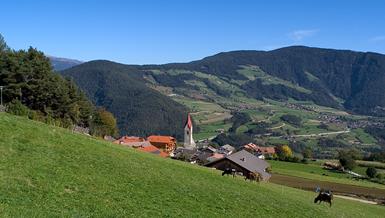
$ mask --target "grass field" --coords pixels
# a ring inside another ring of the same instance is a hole
[[[301,92],[306,93],[311,93],[311,91],[293,83],[289,81],[281,79],[282,78],[275,77],[266,73],[258,67],[256,66],[241,66],[244,68],[240,70],[238,70],[238,72],[246,77],[250,80],[261,79],[263,84],[276,84],[283,85]]]
[[[278,161],[269,161],[272,167],[273,173],[278,173],[283,175],[287,175],[322,181],[334,182],[337,183],[354,185],[366,187],[372,187],[376,188],[385,189],[385,185],[383,185],[367,181],[361,180],[355,180],[350,176],[346,174],[336,172],[327,170],[322,168],[318,162],[316,163],[304,164],[298,163],[294,163]],[[354,171],[361,174],[365,175],[366,168],[362,167],[357,167]]]
[[[225,217],[382,217],[385,212],[385,207],[372,205],[341,199],[336,199],[333,207],[329,208],[326,204],[319,205],[313,204],[314,193],[294,189],[267,183],[256,184],[229,177],[221,177],[218,171],[168,159],[163,159],[153,155],[122,147],[85,136],[73,134],[66,130],[6,114],[0,114],[0,217]]]

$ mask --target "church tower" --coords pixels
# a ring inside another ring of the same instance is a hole
[[[193,135],[193,124],[191,119],[190,114],[188,114],[187,119],[184,130],[184,146],[185,148],[189,148],[196,147],[195,140],[194,142]]]

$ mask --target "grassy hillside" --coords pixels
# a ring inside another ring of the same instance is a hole
[[[321,167],[321,162],[318,162],[306,164],[285,162],[279,161],[274,161],[272,160],[268,162],[271,164],[273,172],[279,174],[293,176],[321,181],[325,181],[338,183],[343,184],[348,184],[365,187],[370,187],[382,189],[385,189],[385,185],[380,184],[371,182],[364,180],[353,180],[351,175],[336,172],[325,169]],[[361,175],[365,175],[366,167],[357,167],[353,170]]]
[[[317,205],[311,202],[315,194],[266,183],[258,184],[228,177],[221,177],[217,171],[167,159],[162,159],[152,155],[125,148],[85,136],[72,134],[66,130],[2,113],[0,119],[0,217],[90,217],[161,217],[221,217],[225,216],[232,217],[381,217],[385,212],[385,207],[369,205],[336,198],[334,207],[330,208],[325,204]]]

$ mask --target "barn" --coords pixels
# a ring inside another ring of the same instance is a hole
[[[206,167],[210,167],[218,169],[223,171],[227,168],[231,168],[237,170],[235,171],[240,172],[244,175],[248,175],[251,172],[255,172],[260,173],[264,181],[268,181],[271,176],[266,170],[270,165],[264,160],[260,159],[254,155],[250,153],[245,150],[240,151],[232,154],[223,158],[216,160],[205,165]]]

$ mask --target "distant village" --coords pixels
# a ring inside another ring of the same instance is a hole
[[[197,144],[193,138],[193,125],[190,114],[188,114],[184,129],[184,139],[183,146],[177,147],[177,141],[173,136],[151,135],[146,138],[134,136],[124,136],[118,139],[113,138],[108,136],[104,138],[106,140],[116,144],[156,155],[165,158],[170,158],[195,164],[217,169],[222,171],[226,174],[245,176],[245,178],[252,178],[257,179],[254,175],[258,175],[258,181],[262,180],[266,181],[272,176],[268,173],[270,166],[264,159],[275,155],[276,151],[274,147],[263,147],[250,143],[243,146],[237,152],[237,149],[230,145],[224,145],[218,148],[213,147],[207,144]]]

